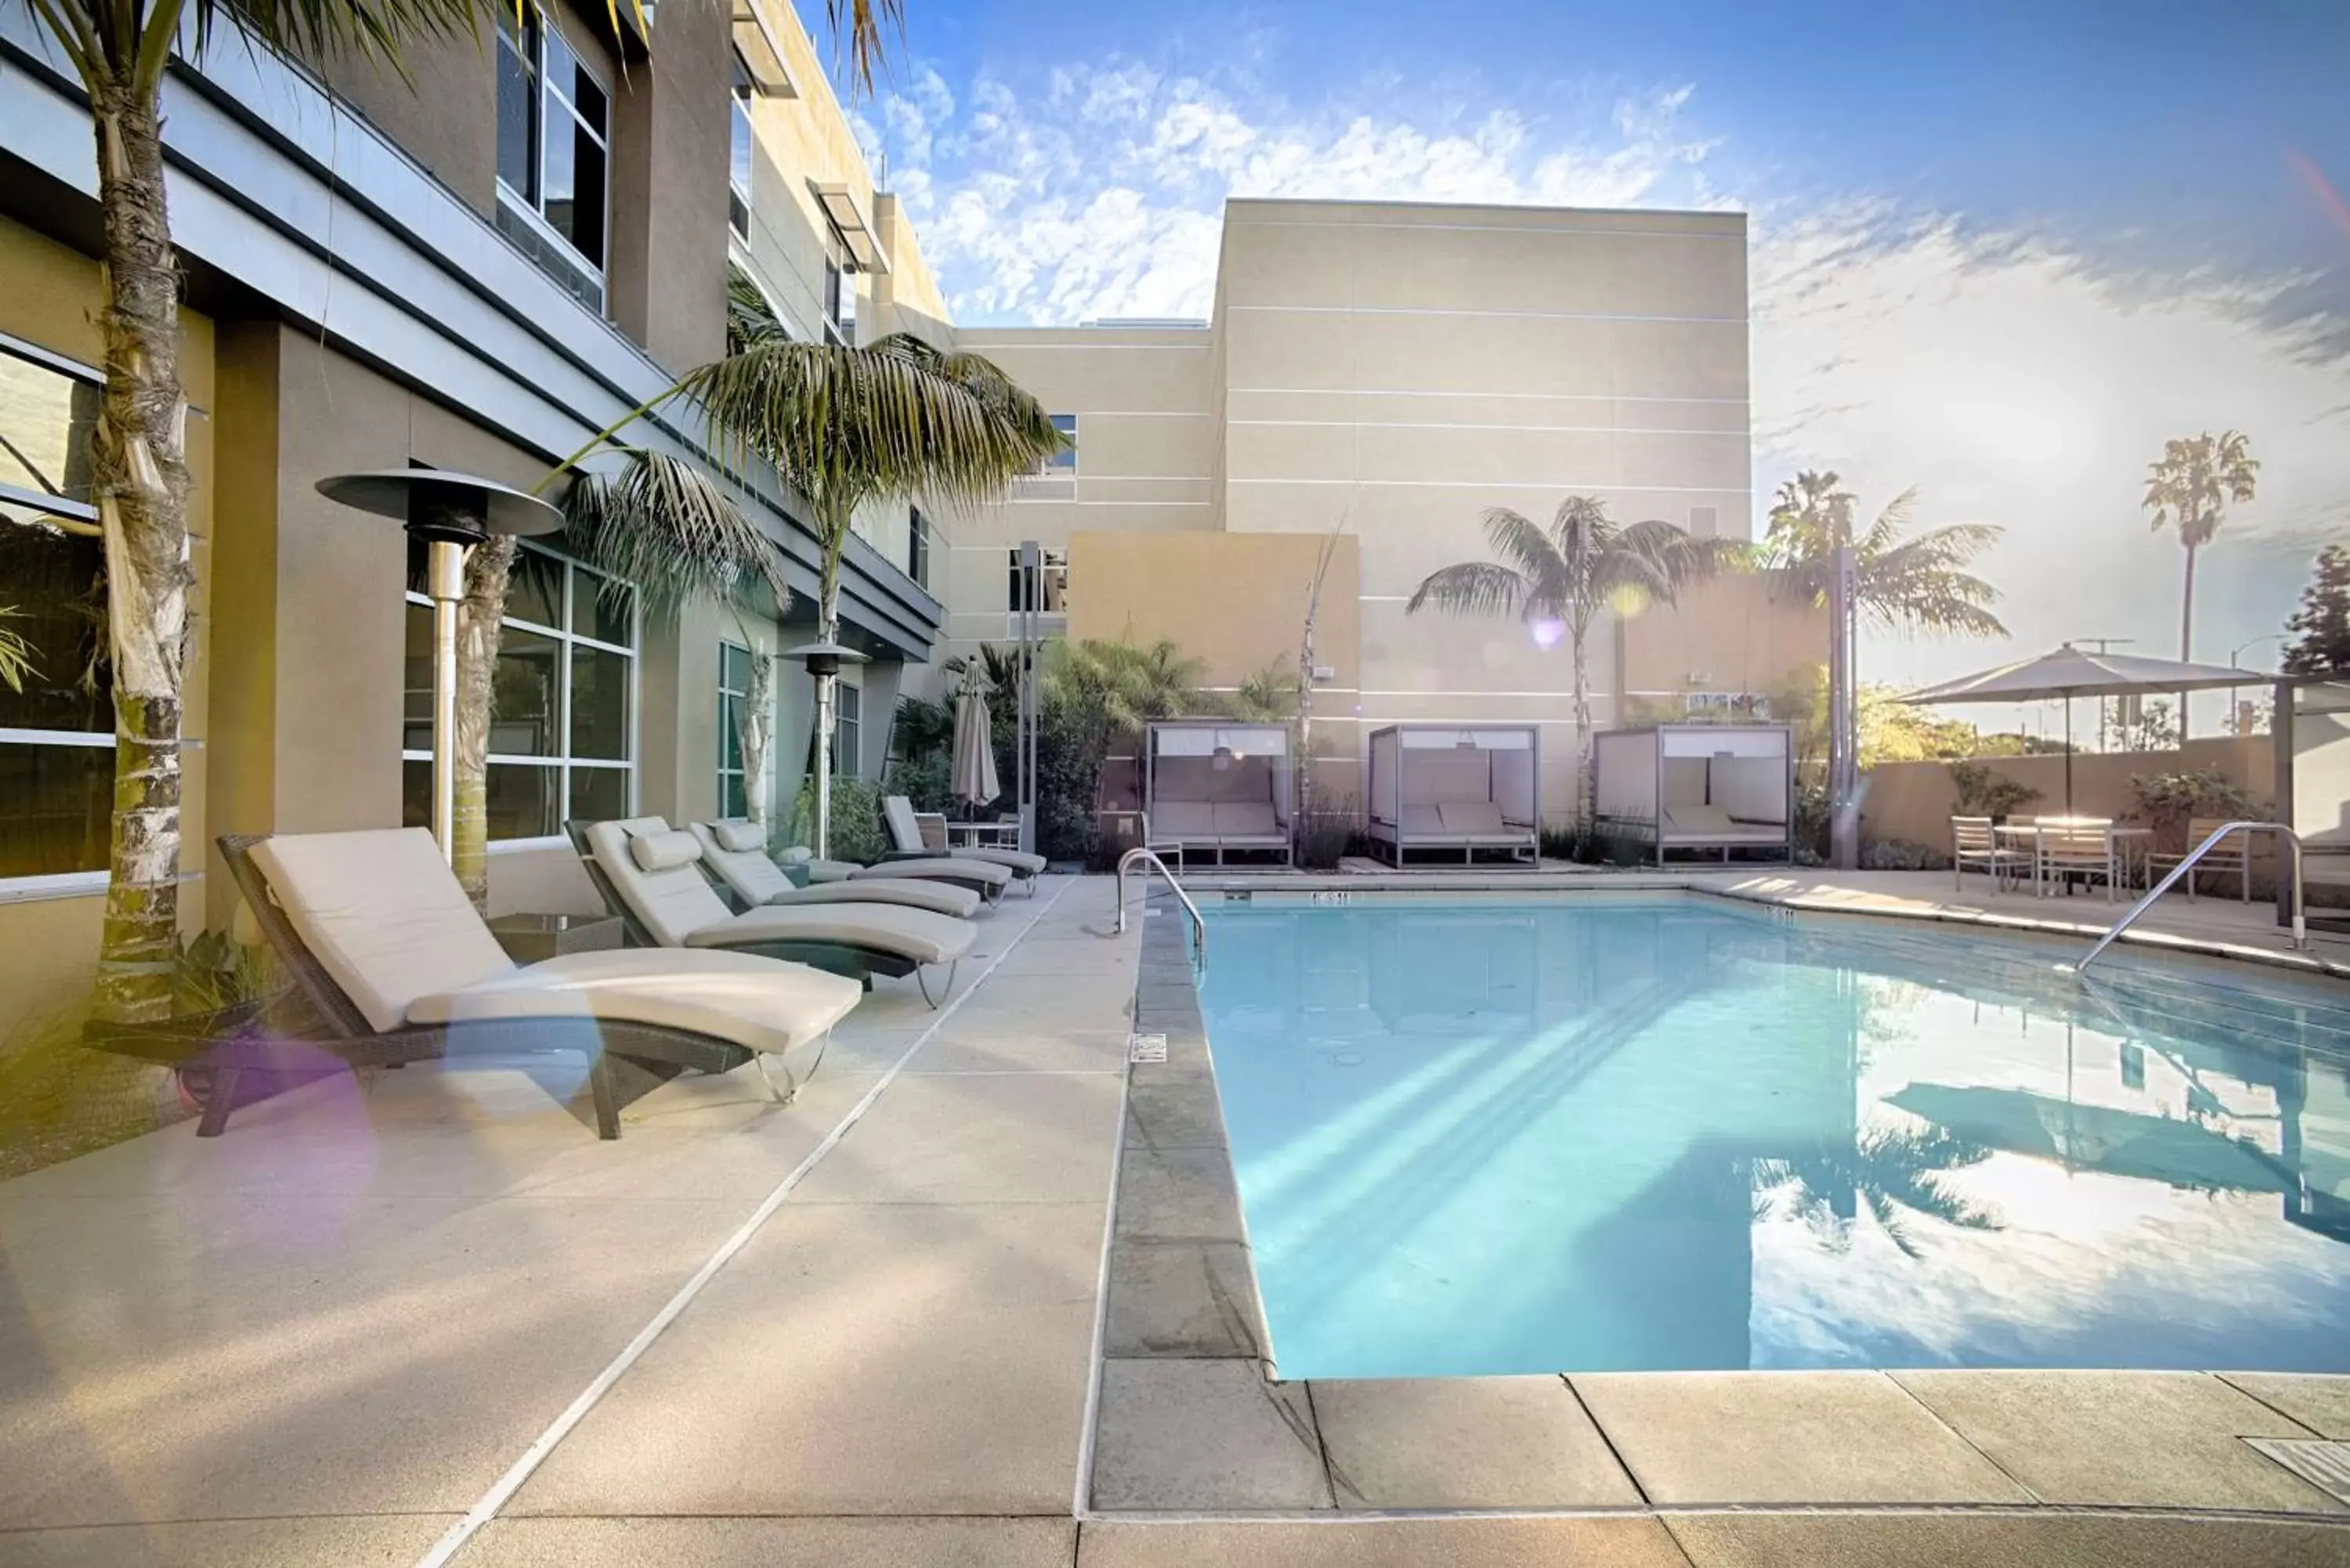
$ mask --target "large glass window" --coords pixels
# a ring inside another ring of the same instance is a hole
[[[837,342],[852,346],[856,343],[857,294],[854,271],[847,265],[827,256],[826,263],[824,305],[828,335]]]
[[[745,773],[741,741],[742,720],[752,682],[752,658],[749,650],[733,643],[721,642],[718,708],[718,792],[721,815],[736,818],[747,815]]]
[[[908,558],[907,569],[909,577],[918,586],[927,589],[931,546],[929,521],[919,508],[910,508]]]
[[[858,777],[861,770],[861,691],[859,688],[842,682],[836,682],[836,726],[833,770],[836,776]]]
[[[1054,427],[1064,438],[1064,448],[1042,460],[1038,472],[1042,474],[1071,478],[1077,472],[1077,445],[1078,418],[1072,414],[1054,414],[1049,417]]]
[[[607,89],[535,7],[500,6],[499,11],[497,144],[501,228],[584,296],[600,304],[608,214],[609,108]],[[561,253],[549,250],[544,241],[560,241]]]
[[[6,635],[18,685],[0,680],[0,878],[101,871],[108,866],[114,756],[111,670],[108,659],[103,553],[90,497],[89,441],[100,399],[96,373],[62,359],[0,341],[0,634]]]
[[[731,93],[732,120],[730,152],[730,226],[735,237],[748,242],[755,141],[751,108],[754,88],[748,70],[739,53],[733,57],[733,78]]]
[[[633,590],[586,567],[526,545],[515,559],[492,683],[492,708],[485,788],[492,842],[556,837],[567,819],[598,820],[628,815],[633,794],[638,619]],[[403,820],[413,826],[429,821],[431,742],[431,606],[421,593],[422,549],[411,550],[407,632],[403,747]]]

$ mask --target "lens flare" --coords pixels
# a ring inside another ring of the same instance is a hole
[[[1555,648],[1565,637],[1566,628],[1563,620],[1548,618],[1537,619],[1530,623],[1533,639],[1538,648],[1547,650]]]

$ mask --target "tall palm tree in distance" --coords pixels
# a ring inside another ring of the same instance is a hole
[[[2247,437],[2232,429],[2215,436],[2208,432],[2166,441],[2163,456],[2149,465],[2142,507],[2150,514],[2153,531],[2174,529],[2185,553],[2179,659],[2190,661],[2195,576],[2199,551],[2211,541],[2223,523],[2228,504],[2248,503],[2255,497],[2259,462],[2250,455]],[[2186,737],[2187,700],[2182,693],[2179,707],[2181,740]]]
[[[1608,519],[1601,501],[1570,495],[1561,502],[1547,530],[1513,510],[1494,507],[1483,513],[1483,531],[1497,560],[1464,562],[1443,567],[1423,578],[1407,603],[1407,614],[1429,607],[1459,615],[1514,615],[1544,639],[1545,626],[1562,630],[1569,644],[1578,746],[1576,813],[1579,825],[1591,799],[1593,747],[1586,651],[1587,633],[1604,610],[1635,613],[1650,602],[1674,603],[1683,589],[1711,576],[1734,554],[1724,542],[1696,537],[1672,524],[1652,520],[1620,526]]]

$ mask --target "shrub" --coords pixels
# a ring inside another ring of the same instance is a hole
[[[1987,816],[1995,821],[2002,820],[2024,805],[2042,798],[2042,792],[2000,774],[1978,762],[1956,762],[1950,764],[1950,773],[1957,792],[1953,814],[1967,816]]]
[[[1889,838],[1872,841],[1864,846],[1861,857],[1862,868],[1875,870],[1942,870],[1950,868],[1951,859],[1947,854],[1932,846],[1903,839]]]
[[[2184,849],[2188,823],[2193,817],[2246,819],[2262,815],[2250,794],[2215,768],[2131,776],[2134,803],[2129,817],[2152,828],[2158,846],[2167,849]]]
[[[830,855],[834,858],[868,864],[878,861],[889,846],[880,813],[881,792],[864,781],[835,777],[830,789]],[[799,844],[813,844],[815,812],[814,782],[804,783],[795,805],[790,829],[791,841]]]
[[[888,769],[881,792],[883,795],[905,794],[918,812],[946,812],[953,803],[951,789],[951,770],[949,757],[944,753],[930,752],[914,760],[896,762]]]

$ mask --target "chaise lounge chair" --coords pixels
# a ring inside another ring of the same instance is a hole
[[[1044,857],[1020,850],[980,846],[947,847],[944,817],[927,814],[939,831],[934,844],[924,832],[924,815],[914,812],[909,796],[899,795],[884,798],[884,819],[894,846],[879,869],[914,861],[929,863],[929,858],[943,854],[949,861],[1001,867],[1023,884],[1033,898],[1036,878],[1049,864]]]
[[[733,914],[700,868],[701,845],[691,834],[673,830],[659,816],[566,826],[595,886],[637,943],[670,949],[715,949],[790,960],[849,976],[870,989],[873,975],[913,976],[926,1002],[935,1008],[951,987],[954,966],[977,940],[973,923],[927,910],[880,903],[846,902],[809,907],[762,907]],[[934,1000],[923,969],[939,963],[948,966],[947,985]]]
[[[756,825],[739,821],[695,822],[688,827],[702,846],[702,862],[743,908],[858,902],[896,904],[962,919],[972,918],[983,908],[983,896],[961,885],[932,879],[850,877],[800,885],[785,873],[764,852],[763,833]]]
[[[868,867],[854,862],[812,858],[804,848],[786,853],[786,860],[806,869],[812,885],[866,880],[915,880],[968,889],[992,904],[999,900],[1014,876],[1009,868],[973,860],[936,857],[890,859]]]
[[[624,1106],[688,1068],[716,1075],[755,1060],[772,1094],[786,1102],[816,1066],[830,1030],[860,999],[856,984],[805,966],[728,952],[621,950],[575,954],[519,967],[502,950],[423,829],[393,829],[295,836],[224,836],[217,841],[255,922],[309,1006],[299,1037],[274,1029],[238,1030],[204,1042],[164,1029],[117,1029],[96,1044],[168,1064],[210,1081],[198,1136],[219,1136],[238,1101],[241,1079],[269,1081],[244,1104],[321,1075],[322,1065],[391,1066],[466,1054],[564,1053],[586,1055],[598,1136],[617,1139]]]

